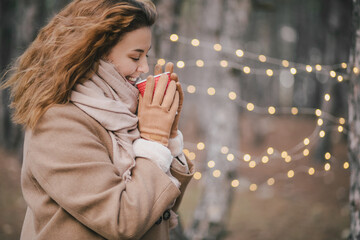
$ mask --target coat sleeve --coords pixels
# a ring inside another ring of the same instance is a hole
[[[137,158],[136,165],[133,169],[131,181],[126,183],[122,180],[121,175],[112,163],[108,152],[100,139],[97,130],[86,114],[72,114],[52,107],[42,117],[33,131],[29,138],[25,158],[36,180],[47,193],[56,203],[80,222],[107,239],[138,239],[154,224],[170,204],[180,195],[180,191],[160,169],[150,161],[142,158]]]

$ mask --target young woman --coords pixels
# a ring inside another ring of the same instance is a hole
[[[3,87],[11,87],[14,121],[25,126],[24,157],[22,172],[22,191],[28,206],[20,239],[88,239],[169,239],[169,228],[176,226],[176,212],[186,187],[194,171],[193,166],[182,154],[183,142],[181,132],[177,130],[183,96],[180,84],[170,62],[164,69],[171,72],[171,81],[166,91],[167,78],[162,75],[154,91],[154,80],[152,76],[148,77],[144,97],[140,96],[134,84],[140,74],[148,72],[147,54],[151,47],[151,27],[157,17],[154,5],[148,0],[74,0],[45,26],[31,45],[15,64],[12,75]],[[159,74],[163,69],[156,65],[154,74]]]

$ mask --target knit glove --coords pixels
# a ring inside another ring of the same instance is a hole
[[[145,139],[155,141],[167,146],[170,134],[170,133],[179,104],[179,94],[176,90],[176,84],[174,80],[170,82],[166,91],[166,86],[168,81],[167,74],[160,77],[154,92],[155,82],[153,76],[148,76],[144,96],[139,95],[138,115],[140,136]]]
[[[177,136],[178,124],[180,116],[181,108],[182,110],[183,100],[184,96],[182,88],[178,78],[178,75],[175,73],[173,73],[174,68],[174,64],[172,62],[168,62],[165,67],[165,72],[170,72],[170,79],[175,81],[176,83],[176,88],[179,93],[179,103],[176,116],[172,125],[170,133],[170,138],[174,138]],[[162,73],[162,69],[161,65],[157,64],[156,64],[154,72],[155,75],[161,74]]]

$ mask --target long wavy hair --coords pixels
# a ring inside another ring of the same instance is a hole
[[[74,0],[59,13],[41,30],[36,38],[28,48],[16,61],[10,71],[9,78],[0,88],[11,88],[11,102],[10,107],[14,109],[13,116],[13,122],[32,128],[48,108],[55,104],[64,104],[69,102],[71,91],[75,84],[89,78],[98,68],[99,60],[108,54],[110,50],[127,33],[142,27],[149,27],[154,24],[157,16],[154,4],[149,0]]]

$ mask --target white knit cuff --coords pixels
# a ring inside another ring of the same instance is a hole
[[[150,141],[140,138],[136,140],[135,140],[133,144],[133,149],[136,157],[142,157],[150,159],[153,162],[158,165],[163,172],[165,173],[170,170],[169,169],[173,158],[169,149],[163,145],[154,141]]]
[[[177,130],[177,136],[173,138],[169,139],[168,147],[170,150],[173,157],[176,157],[180,155],[183,151],[184,144],[183,141],[183,136],[180,130]]]

